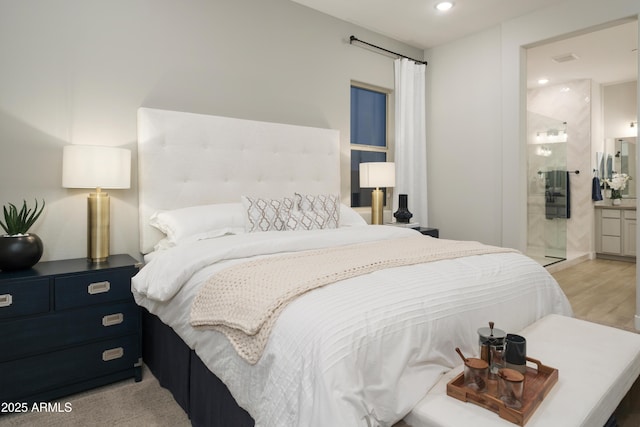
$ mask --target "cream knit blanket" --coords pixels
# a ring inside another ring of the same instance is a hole
[[[484,245],[477,242],[436,239],[419,235],[409,237],[314,250],[253,260],[230,267],[215,274],[202,286],[191,307],[191,325],[197,328],[215,329],[225,334],[241,357],[251,364],[255,364],[260,358],[272,328],[280,312],[296,297],[313,289],[342,280],[383,269],[453,258],[500,252],[516,252],[512,249]]]

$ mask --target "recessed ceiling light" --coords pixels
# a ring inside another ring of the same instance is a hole
[[[542,78],[538,80],[538,84],[543,85],[547,84],[550,81],[546,78]]]
[[[436,9],[440,11],[446,11],[450,10],[453,6],[453,2],[445,1],[444,1],[436,4]]]

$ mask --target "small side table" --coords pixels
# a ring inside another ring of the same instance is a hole
[[[439,238],[439,230],[438,228],[424,227],[419,227],[418,230],[421,234],[426,235],[428,235],[432,237]]]

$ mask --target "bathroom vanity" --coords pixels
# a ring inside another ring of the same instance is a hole
[[[597,258],[614,259],[635,262],[636,258],[636,208],[635,203],[627,205],[623,204],[618,206],[605,205],[611,201],[607,200],[602,204],[595,204],[595,240],[596,254]]]

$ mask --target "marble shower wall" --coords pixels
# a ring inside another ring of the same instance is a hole
[[[528,244],[535,246],[540,244],[541,239],[545,239],[545,244],[558,245],[557,239],[563,239],[566,232],[566,257],[569,261],[590,252],[593,231],[594,211],[591,195],[591,185],[592,181],[591,162],[591,80],[585,79],[559,85],[527,90],[527,108],[529,112],[552,118],[561,122],[566,122],[567,141],[566,146],[566,167],[568,171],[580,170],[579,174],[570,174],[571,208],[571,218],[566,221],[566,230],[560,226],[554,236],[540,236],[540,221],[558,221],[544,219],[544,210],[540,216],[540,210],[536,200],[530,200],[528,208]],[[527,181],[531,182],[535,177],[527,176]],[[529,146],[527,152],[531,155],[532,150]]]
[[[566,238],[567,218],[547,218],[547,183],[546,171],[567,171],[566,136],[566,124],[562,121],[540,115],[529,111],[527,115],[527,213],[528,217],[527,228],[527,254],[537,258],[551,257],[566,259]],[[548,214],[553,215],[552,210]]]

